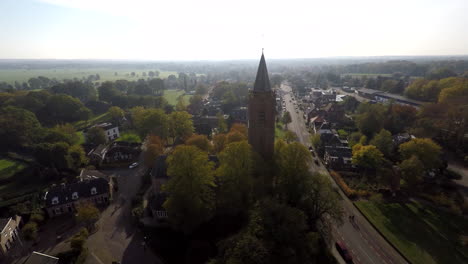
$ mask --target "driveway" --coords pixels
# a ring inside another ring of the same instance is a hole
[[[141,166],[134,169],[123,168],[103,171],[105,173],[115,176],[118,182],[119,190],[114,196],[114,200],[102,214],[100,219],[97,224],[98,226],[98,231],[90,236],[87,242],[87,246],[89,250],[89,255],[85,264],[110,264],[115,261],[125,264],[130,264],[134,263],[143,264],[152,264],[163,263],[158,257],[152,253],[150,249],[143,246],[143,236],[132,222],[131,209],[131,201],[138,191],[145,168]]]

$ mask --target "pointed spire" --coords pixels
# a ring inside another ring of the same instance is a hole
[[[262,50],[262,54],[257,73],[256,79],[254,85],[253,91],[257,92],[261,92],[270,91],[271,89],[268,73],[266,64],[263,52],[263,48]]]

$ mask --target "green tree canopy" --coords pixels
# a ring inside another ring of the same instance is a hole
[[[366,169],[376,170],[374,169],[376,169],[382,164],[384,160],[382,152],[379,151],[376,146],[372,145],[370,145],[364,146],[360,144],[357,144],[353,146],[353,153],[352,160],[353,164],[360,166]]]
[[[408,142],[404,143],[399,146],[399,149],[402,159],[406,160],[412,157],[412,156],[416,156],[422,163],[426,169],[437,168],[441,163],[440,155],[442,150],[440,146],[428,138],[414,138]]]
[[[219,182],[218,195],[217,202],[222,211],[229,213],[236,213],[240,211],[244,211],[248,209],[252,198],[253,178],[252,179],[253,157],[251,146],[245,141],[230,143],[226,147],[219,155],[220,165],[216,172]]]
[[[383,129],[378,133],[377,133],[369,143],[370,144],[376,146],[386,157],[390,157],[392,153],[393,145],[392,140],[392,136],[390,132],[384,129]]]
[[[202,135],[194,134],[187,139],[185,143],[187,145],[195,146],[199,148],[199,149],[208,153],[211,152],[212,147],[211,144],[206,135]]]
[[[36,136],[41,129],[41,125],[34,114],[32,112],[16,107],[9,106],[0,108],[0,145],[4,148],[10,148],[14,147],[27,145],[32,144]]]
[[[413,187],[422,182],[423,173],[424,171],[424,167],[423,163],[419,160],[417,156],[413,155],[408,159],[406,159],[399,164],[400,172],[401,172],[401,176],[405,181],[408,186]]]
[[[184,111],[177,111],[170,114],[169,115],[169,126],[170,136],[174,138],[174,142],[177,142],[179,140],[184,140],[191,136],[194,130],[192,118],[192,116],[188,113]]]
[[[163,206],[167,210],[170,222],[176,230],[180,230],[186,233],[190,233],[202,223],[211,218],[215,207],[214,190],[215,185],[214,176],[213,163],[209,161],[207,153],[202,151],[194,146],[178,145],[167,160],[169,181],[162,187],[169,195]]]
[[[88,143],[94,145],[105,144],[107,140],[104,129],[100,127],[96,126],[89,129],[86,134],[86,139]]]

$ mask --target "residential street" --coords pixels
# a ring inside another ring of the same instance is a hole
[[[352,202],[346,197],[333,180],[332,181],[333,185],[339,190],[340,195],[343,199],[343,205],[345,212],[345,220],[343,226],[335,226],[333,231],[335,240],[343,241],[351,252],[354,263],[367,263],[372,264],[389,263],[407,263],[401,255],[390,245],[383,238],[359,212],[354,206]],[[300,142],[308,147],[310,144],[309,135],[301,110],[297,114],[294,103],[291,99],[291,88],[287,85],[283,84],[281,89],[287,92],[284,97],[286,104],[286,109],[291,113],[292,121],[288,126],[290,130],[296,133]],[[318,171],[329,176],[329,173],[323,165],[317,166],[312,162],[311,167],[311,171]],[[348,215],[354,215],[355,219],[353,225],[348,219]]]
[[[116,261],[122,264],[132,264],[138,262],[138,264],[152,264],[163,263],[151,251],[149,248],[144,248],[142,243],[143,239],[142,235],[132,222],[131,211],[131,200],[138,191],[142,176],[145,170],[144,166],[142,165],[134,169],[123,168],[103,171],[105,173],[117,177],[119,189],[115,196],[114,200],[102,214],[100,219],[97,223],[99,230],[90,236],[87,242],[87,246],[89,249],[89,255],[85,264],[109,264]]]

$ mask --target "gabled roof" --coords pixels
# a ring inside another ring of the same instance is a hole
[[[3,231],[3,230],[8,223],[11,218],[0,218],[0,232]],[[1,236],[0,239],[1,241]]]
[[[46,207],[59,205],[69,203],[74,201],[72,198],[73,193],[77,192],[79,199],[103,194],[109,192],[109,184],[107,180],[103,178],[92,178],[70,184],[64,184],[57,186],[52,187],[46,194],[44,198],[46,203]],[[58,197],[58,204],[51,204],[54,197]],[[93,187],[96,188],[96,194],[91,194],[91,190]]]
[[[261,58],[261,59],[259,64],[255,82],[254,85],[253,91],[256,92],[262,92],[271,91],[271,87],[270,83],[266,64],[263,52]]]

